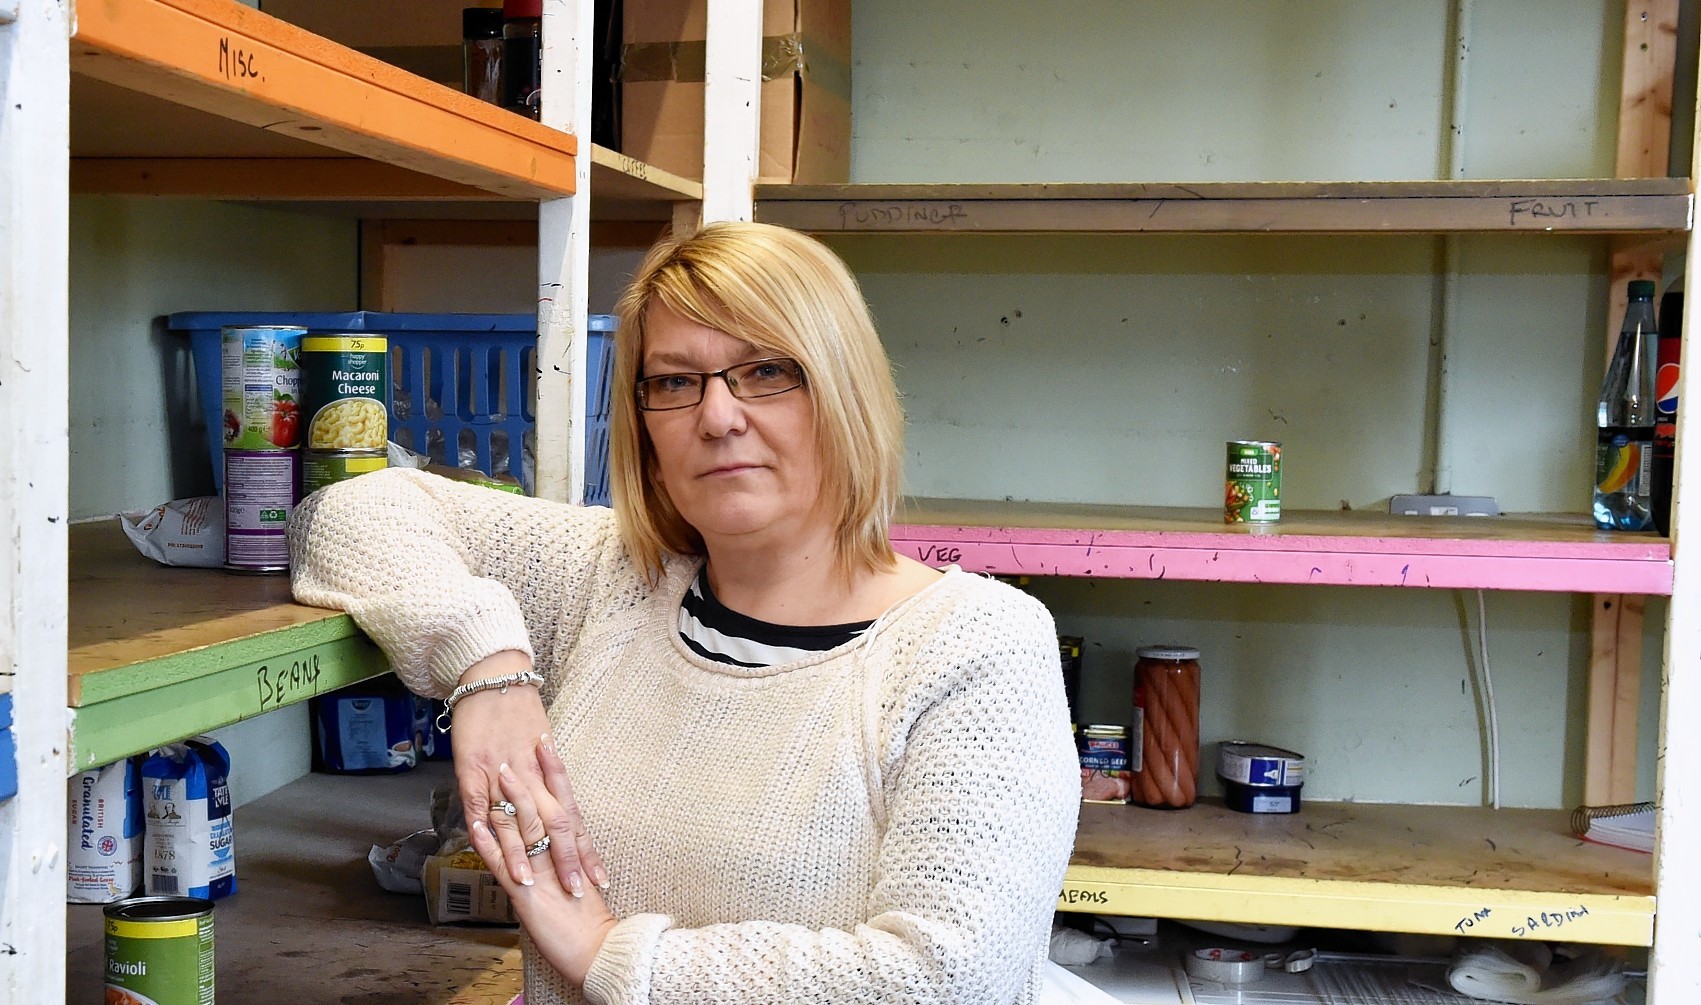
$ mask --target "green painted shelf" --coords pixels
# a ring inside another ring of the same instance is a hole
[[[215,570],[162,567],[139,554],[114,522],[74,526],[70,534],[68,660],[72,771],[100,765],[200,732],[245,719],[387,672],[387,660],[345,614],[294,604],[286,577],[238,576]]]

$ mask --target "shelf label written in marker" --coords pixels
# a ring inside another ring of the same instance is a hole
[[[877,228],[887,226],[897,229],[923,228],[950,229],[966,224],[969,218],[968,208],[960,204],[920,201],[883,203],[851,202],[842,203],[839,208],[841,224],[845,229]]]
[[[1060,891],[1058,901],[1060,907],[1066,908],[1087,905],[1105,905],[1109,903],[1108,891],[1080,888],[1071,888],[1067,887]]]
[[[939,544],[915,545],[917,560],[926,565],[945,564],[955,564],[961,561],[962,553],[960,548]]]
[[[1563,200],[1553,201],[1534,199],[1516,199],[1509,202],[1509,224],[1513,226],[1527,225],[1552,226],[1551,221],[1587,219],[1595,217],[1597,208],[1600,204],[1598,200]]]
[[[256,670],[256,683],[258,691],[260,711],[267,711],[299,699],[304,692],[314,693],[321,672],[318,654],[314,653],[292,661],[286,669],[280,662],[277,666],[261,665]]]
[[[233,46],[229,37],[221,37],[218,46],[218,72],[228,80],[264,79],[255,66],[255,54]]]
[[[1590,914],[1586,905],[1580,904],[1575,908],[1546,911],[1515,918],[1508,927],[1507,934],[1519,938],[1541,935],[1581,921]],[[1463,935],[1481,923],[1486,927],[1495,910],[1484,907],[1461,919],[1453,928]],[[1501,911],[1502,918],[1512,912]],[[1497,926],[1501,919],[1496,919]]]

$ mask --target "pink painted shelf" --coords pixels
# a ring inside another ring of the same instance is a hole
[[[1610,534],[1596,531],[1587,517],[1576,515],[1525,515],[1491,518],[1418,518],[1359,511],[1297,512],[1272,527],[1224,526],[1217,510],[1014,502],[914,499],[904,502],[892,539],[899,552],[931,565],[955,563],[972,571],[1002,574],[1224,582],[1487,589],[1562,592],[1670,595],[1672,580],[1670,541],[1652,534]]]

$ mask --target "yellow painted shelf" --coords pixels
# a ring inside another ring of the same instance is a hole
[[[1692,195],[1688,178],[1443,181],[1063,184],[936,184],[758,185],[756,219],[814,232],[879,233],[1086,233],[1445,233],[1452,232],[1681,233],[1692,227]]]
[[[68,656],[72,772],[104,764],[189,735],[255,716],[385,672],[389,666],[379,650],[342,613],[299,605],[291,601],[287,576],[239,576],[219,570],[163,567],[138,553],[115,523],[80,524],[70,529]]]
[[[1057,908],[1090,913],[1567,942],[1646,946],[1651,944],[1655,904],[1650,855],[1582,842],[1569,833],[1566,812],[1351,803],[1307,803],[1293,816],[1234,813],[1214,801],[1178,812],[1093,804],[1082,806],[1080,830]]]

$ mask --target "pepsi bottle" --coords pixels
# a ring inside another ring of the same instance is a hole
[[[1678,379],[1680,372],[1681,324],[1683,302],[1682,277],[1670,285],[1661,297],[1657,324],[1660,335],[1658,341],[1656,391],[1656,417],[1652,467],[1653,485],[1651,495],[1655,528],[1663,535],[1669,536],[1672,480],[1675,455],[1675,434],[1678,406]]]
[[[1638,279],[1629,283],[1629,297],[1621,332],[1604,380],[1597,411],[1598,437],[1593,515],[1597,527],[1607,530],[1641,531],[1652,529],[1652,445],[1656,415],[1655,401],[1657,336],[1653,300],[1655,283]]]

